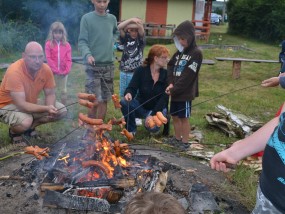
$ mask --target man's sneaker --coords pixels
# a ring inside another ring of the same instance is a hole
[[[142,124],[142,119],[138,118],[135,118],[135,121],[137,126],[141,126]]]
[[[180,150],[184,151],[189,149],[190,145],[189,143],[183,143],[182,141],[177,145],[176,145]]]
[[[176,138],[174,135],[173,137],[166,140],[165,143],[173,146],[176,146],[182,142],[181,140],[176,139]]]

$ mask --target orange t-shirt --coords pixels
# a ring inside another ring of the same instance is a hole
[[[40,69],[37,73],[35,79],[29,74],[26,68],[24,60],[21,59],[10,65],[5,74],[2,81],[0,88],[0,109],[7,105],[13,103],[13,101],[10,95],[10,92],[25,92],[26,101],[32,103],[37,103],[38,96],[43,89],[55,88],[55,82],[53,74],[51,70],[48,65],[44,63]]]

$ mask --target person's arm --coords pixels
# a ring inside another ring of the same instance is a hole
[[[137,22],[136,22],[138,26],[138,32],[139,36],[143,37],[144,35],[144,30],[143,21],[140,19],[139,18]]]
[[[10,92],[13,102],[14,106],[15,104],[19,110],[24,112],[33,113],[38,113],[47,112],[52,114],[56,114],[57,113],[57,109],[55,108],[53,104],[47,105],[40,105],[32,103],[26,101],[26,97],[24,92]]]
[[[266,144],[274,130],[277,125],[278,125],[279,117],[275,117],[251,135],[242,140],[236,142],[229,148],[225,150],[218,153],[211,158],[210,162],[211,168],[216,170],[219,171],[224,171],[224,172],[228,171],[228,169],[226,165],[226,163],[232,164],[236,164],[241,160],[244,158],[261,151],[265,148]]]
[[[95,63],[95,58],[93,57],[89,46],[88,27],[87,21],[85,17],[83,16],[80,23],[80,31],[78,39],[78,47],[81,53],[83,58],[89,63],[87,64],[91,64],[91,65]]]

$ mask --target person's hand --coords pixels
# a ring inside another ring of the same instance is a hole
[[[237,161],[233,159],[229,148],[216,154],[211,158],[210,163],[211,168],[216,170],[219,171],[228,172],[230,169],[226,166],[231,165],[236,165],[238,161]]]
[[[150,126],[149,123],[150,125],[149,120],[152,120],[152,116],[150,115],[146,117],[145,120],[145,127],[150,128]]]
[[[54,106],[52,105],[48,105],[47,108],[47,112],[48,112],[50,116],[55,116],[59,113],[58,109]]]
[[[273,77],[262,81],[261,86],[264,87],[274,87],[279,85],[279,77]]]
[[[134,22],[139,25],[143,25],[143,20],[138,18],[133,18],[133,22]]]
[[[125,96],[125,100],[127,101],[131,101],[132,99],[132,95],[129,93],[128,92]]]
[[[168,95],[170,95],[170,91],[173,87],[173,84],[168,84],[170,85],[166,88],[165,93]]]
[[[93,56],[89,56],[87,59],[88,63],[89,64],[93,66],[95,66],[95,60]]]

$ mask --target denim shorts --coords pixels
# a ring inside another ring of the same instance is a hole
[[[278,210],[276,208],[269,200],[265,197],[260,188],[260,186],[258,186],[256,200],[256,204],[254,210],[253,209],[252,214],[280,214],[282,213]]]
[[[177,116],[179,118],[189,118],[191,115],[191,101],[185,101],[177,102],[171,101],[170,106],[170,114],[173,116]]]
[[[127,72],[121,71],[120,74],[120,97],[123,97],[124,95],[124,93],[130,82],[133,76],[133,72]]]
[[[86,73],[85,93],[95,94],[98,101],[106,101],[110,100],[112,95],[114,92],[114,87],[113,83],[115,66],[111,64],[112,65],[103,65],[93,66],[95,67],[88,66],[85,71]]]

